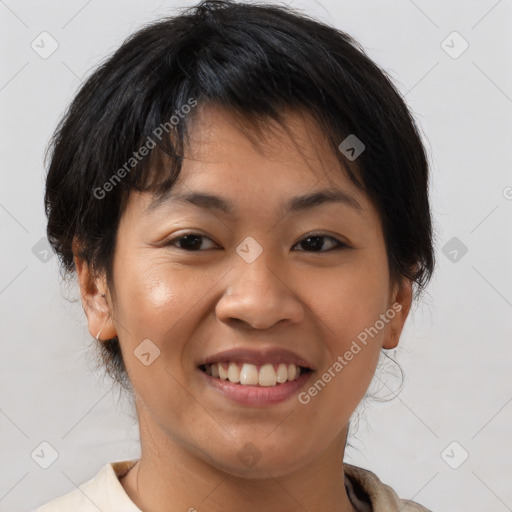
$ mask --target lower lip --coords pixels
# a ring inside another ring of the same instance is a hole
[[[267,387],[263,386],[247,385],[232,383],[228,380],[222,380],[208,375],[199,369],[198,370],[207,381],[208,384],[228,398],[240,404],[254,406],[265,406],[280,403],[285,401],[298,392],[312,376],[313,372],[310,371],[301,375],[295,380]]]

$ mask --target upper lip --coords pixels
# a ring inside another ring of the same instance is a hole
[[[305,359],[292,351],[286,349],[273,347],[257,349],[250,348],[235,348],[219,352],[203,359],[197,366],[214,363],[228,361],[255,364],[255,365],[268,363],[273,364],[285,363],[312,369],[312,365]]]

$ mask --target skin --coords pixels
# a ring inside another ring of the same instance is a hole
[[[144,213],[153,196],[132,190],[118,230],[114,262],[115,296],[108,290],[104,276],[94,277],[86,263],[75,257],[83,303],[91,334],[105,340],[118,334],[134,397],[140,426],[141,460],[120,480],[129,497],[145,512],[200,510],[232,512],[319,510],[342,512],[353,511],[343,484],[343,459],[349,419],[371,383],[382,348],[396,348],[413,299],[410,280],[399,286],[390,280],[386,250],[379,216],[367,197],[350,182],[321,132],[307,115],[289,111],[286,121],[293,138],[274,125],[271,137],[248,140],[246,128],[227,111],[215,106],[199,106],[182,172],[172,192],[204,191],[230,199],[236,207],[234,215],[169,201],[148,215]],[[397,302],[402,308],[306,406],[299,403],[296,395],[282,403],[259,408],[236,404],[206,385],[196,366],[202,357],[233,347],[283,347],[293,350],[311,362],[316,371],[308,387],[347,351],[360,332],[371,326]],[[278,208],[291,197],[309,193],[328,186],[348,192],[363,206],[362,212],[340,203],[326,203],[304,211],[283,215]],[[237,246],[249,235],[261,245],[263,253],[250,265],[236,253]],[[195,252],[160,243],[192,231],[204,236]],[[146,367],[132,352],[147,337],[160,349],[160,356]],[[256,464],[249,468],[236,455],[250,441],[262,456]],[[326,235],[320,250],[306,240],[311,233]],[[349,245],[338,250],[330,236]]]

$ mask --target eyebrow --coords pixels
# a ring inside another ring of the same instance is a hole
[[[358,201],[351,195],[344,191],[338,189],[328,188],[309,193],[305,195],[292,197],[282,206],[280,213],[282,215],[304,211],[324,204],[333,203],[340,203],[357,210],[361,216],[364,209]],[[161,197],[154,199],[146,209],[144,213],[148,214],[160,207],[165,203],[189,203],[201,208],[209,210],[217,210],[231,216],[235,211],[234,203],[222,197],[203,192],[193,191],[195,192],[171,194],[169,192]]]

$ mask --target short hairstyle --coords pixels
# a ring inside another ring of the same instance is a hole
[[[434,270],[433,234],[428,194],[429,170],[426,152],[412,114],[388,75],[367,56],[362,48],[350,35],[282,5],[250,4],[220,0],[205,0],[173,17],[161,18],[133,34],[87,78],[62,118],[48,146],[46,156],[49,162],[45,194],[48,240],[59,257],[65,275],[74,273],[73,249],[87,262],[93,272],[105,273],[109,290],[113,290],[113,260],[117,230],[130,190],[151,191],[160,198],[178,178],[196,105],[218,104],[260,126],[263,134],[271,119],[285,126],[284,110],[306,111],[318,124],[351,181],[367,195],[380,216],[385,242],[391,279],[397,283],[405,278],[413,280],[416,299],[426,286]],[[108,374],[126,389],[130,388],[117,336],[99,345]],[[366,147],[355,161],[338,148],[349,135],[355,135]],[[164,154],[173,165],[156,165]]]

